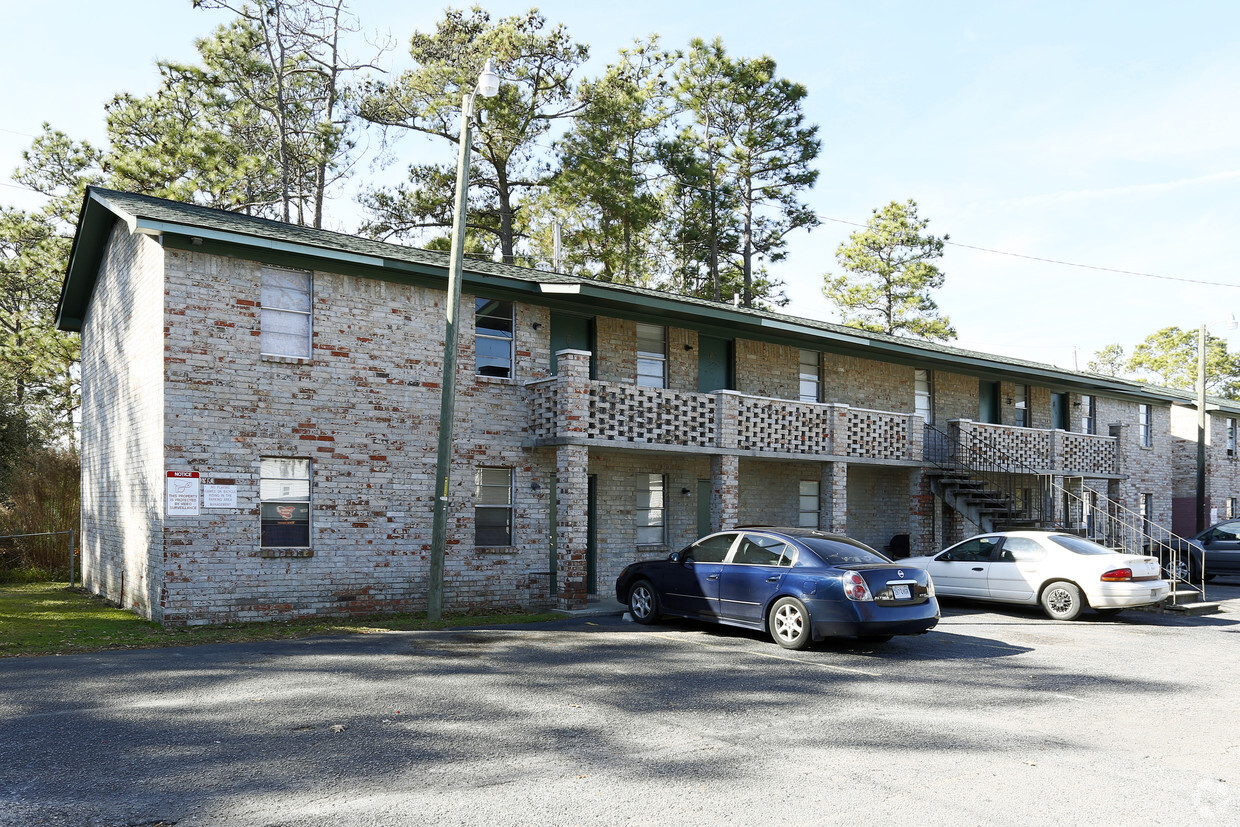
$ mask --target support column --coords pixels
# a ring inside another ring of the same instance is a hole
[[[934,534],[934,520],[935,498],[931,489],[929,478],[920,467],[911,470],[909,489],[910,496],[909,521],[910,555],[925,555],[937,550]]]
[[[588,447],[579,445],[563,445],[556,448],[557,477],[556,482],[557,591],[558,608],[563,610],[584,609],[587,603],[587,583],[588,459]]]
[[[844,462],[829,462],[822,465],[820,492],[820,524],[824,530],[832,533],[845,534],[847,527],[847,476],[848,464]]]
[[[719,531],[736,526],[739,521],[739,458],[734,455],[716,455],[711,458],[711,531]]]

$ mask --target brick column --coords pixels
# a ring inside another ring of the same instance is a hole
[[[558,608],[566,610],[586,608],[587,599],[586,582],[587,568],[586,563],[588,504],[588,447],[580,445],[563,445],[556,448],[557,480],[555,495],[557,499],[556,509],[557,567],[558,582],[557,587]]]
[[[554,431],[557,435],[586,436],[589,425],[589,366],[591,355],[589,351],[561,350],[556,353],[558,378],[555,416],[557,421]]]
[[[848,464],[844,462],[831,462],[822,464],[820,491],[820,505],[821,515],[820,524],[825,531],[841,534],[847,533],[847,474]]]
[[[717,531],[733,527],[739,522],[739,458],[734,455],[716,455],[711,458],[711,529]]]
[[[934,510],[936,505],[928,477],[921,468],[911,469],[909,490],[910,496],[910,519],[909,524],[910,554],[929,554],[936,550],[934,532]]]
[[[588,505],[588,446],[570,444],[556,447],[557,481],[556,491],[557,583],[558,607],[565,610],[586,608],[586,560]],[[557,435],[570,439],[587,437],[589,428],[589,351],[561,350],[556,353],[557,362],[558,388],[556,405]]]
[[[734,391],[721,391],[716,394],[716,423],[717,447],[724,449],[736,449],[740,444],[739,419],[740,394]]]

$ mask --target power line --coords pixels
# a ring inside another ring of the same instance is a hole
[[[1184,283],[1233,288],[1240,288],[1240,284],[1226,283],[1161,275],[1071,262],[1016,253],[960,243],[948,240],[944,244],[978,251],[1052,264],[1090,270]],[[869,225],[820,215],[820,220],[864,228]]]

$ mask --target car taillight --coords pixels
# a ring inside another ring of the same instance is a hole
[[[1123,582],[1132,580],[1132,570],[1129,568],[1120,568],[1105,572],[1101,577],[1102,582]]]
[[[851,572],[843,577],[844,592],[848,598],[854,601],[872,601],[873,598],[863,577],[859,574],[855,572]]]
[[[935,597],[935,591],[933,581],[931,577],[927,573],[927,581],[925,589],[926,597],[929,598]]]

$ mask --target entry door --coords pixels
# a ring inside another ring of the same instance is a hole
[[[551,317],[550,341],[551,355],[550,365],[553,373],[557,370],[556,352],[565,349],[585,350],[591,352],[590,367],[590,379],[596,379],[594,328],[593,319],[566,313],[552,312]]]
[[[993,424],[1000,424],[1000,387],[999,382],[979,381],[979,422]]]
[[[549,479],[549,505],[548,509],[549,529],[548,537],[549,555],[549,591],[551,596],[556,596],[558,592],[558,520],[557,475],[553,473]]]
[[[708,393],[719,390],[733,389],[733,342],[729,340],[699,335],[698,346],[698,392]]]
[[[1051,396],[1051,412],[1052,428],[1066,430],[1070,430],[1068,414],[1067,394],[1063,393],[1053,393]]]
[[[588,483],[587,496],[587,532],[586,563],[587,593],[593,595],[598,594],[597,585],[597,475],[590,475],[586,478]]]
[[[711,506],[712,484],[710,479],[698,479],[697,484],[697,537],[703,537],[711,532]]]

